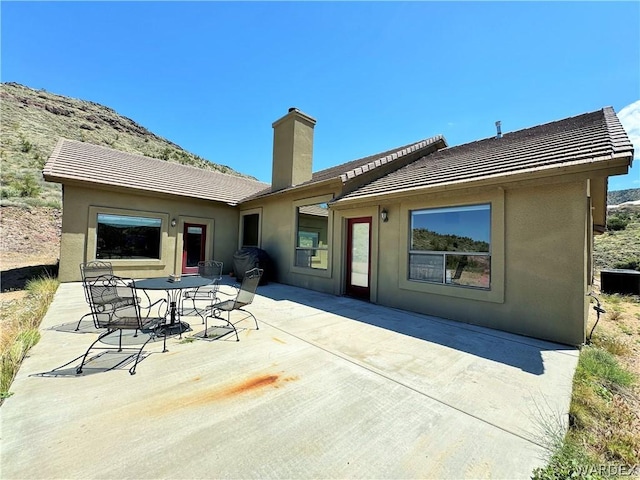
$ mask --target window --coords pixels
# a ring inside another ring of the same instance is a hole
[[[162,220],[158,218],[154,218],[98,213],[97,220],[96,259],[160,259],[160,244]]]
[[[242,247],[259,247],[259,215],[257,212],[252,214],[247,214],[242,216],[243,221],[242,226]]]
[[[296,208],[297,228],[295,266],[316,269],[326,270],[328,266],[328,205],[325,203],[301,206]]]
[[[490,246],[491,218],[491,204],[416,210],[410,211],[410,231],[411,237],[409,253],[409,270],[408,275],[410,280],[489,289],[491,278],[491,250]]]

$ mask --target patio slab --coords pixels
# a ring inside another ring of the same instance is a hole
[[[240,343],[232,335],[213,340],[180,341],[176,336],[169,339],[167,354],[159,342],[150,342],[134,376],[128,375],[128,365],[117,365],[127,355],[110,353],[95,359],[81,376],[74,373],[80,357],[97,334],[87,321],[77,333],[74,324],[87,310],[80,283],[62,284],[42,324],[42,338],[25,361],[0,412],[2,435],[0,474],[2,479],[69,478],[529,478],[533,469],[544,464],[544,423],[562,424],[567,414],[578,351],[569,347],[274,283],[261,287],[251,308],[261,326],[257,331],[251,318],[240,321]],[[192,328],[185,338],[204,329],[197,316],[188,318]]]

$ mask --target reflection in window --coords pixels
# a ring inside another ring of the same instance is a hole
[[[316,269],[327,269],[328,265],[328,205],[325,203],[312,205],[303,206],[296,208],[297,218],[296,252],[295,261],[295,266]]]
[[[160,259],[161,219],[133,216],[106,214],[97,214],[97,230],[96,259]]]
[[[411,212],[411,238],[409,256],[409,279],[430,282],[475,287],[488,289],[490,285],[491,258],[490,253],[491,209],[489,204],[469,206],[441,208],[424,210],[415,210]]]

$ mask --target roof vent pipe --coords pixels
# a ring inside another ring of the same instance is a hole
[[[501,121],[496,121],[495,124],[497,131],[496,138],[498,139],[502,138],[501,125]]]

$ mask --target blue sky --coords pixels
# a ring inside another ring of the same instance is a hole
[[[626,130],[636,133],[636,160],[630,175],[610,178],[609,189],[640,188],[640,2],[342,2],[102,2],[1,2],[1,79],[64,95],[104,104],[195,154],[271,182],[272,123],[294,106],[317,119],[314,142],[314,171],[442,133],[451,146],[493,136],[499,119],[504,133],[611,106],[624,114]]]

